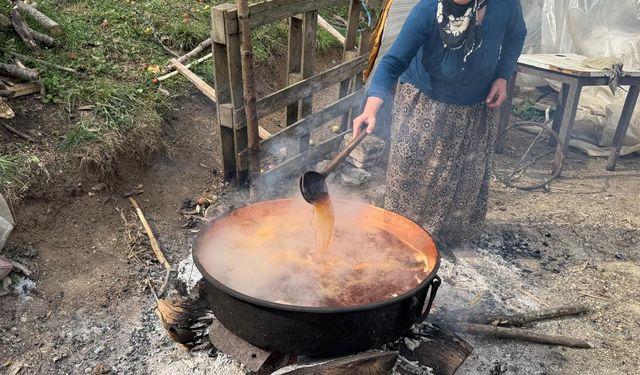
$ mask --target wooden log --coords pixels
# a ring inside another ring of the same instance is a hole
[[[30,30],[20,15],[16,7],[11,11],[11,21],[14,28],[16,32],[20,38],[26,46],[32,49],[38,49],[38,47],[34,40],[29,31]]]
[[[191,298],[187,298],[176,295],[172,295],[165,299],[158,299],[155,311],[162,325],[166,330],[169,336],[177,343],[189,348],[201,342],[206,333],[206,326],[211,322],[210,315],[210,309],[205,299],[199,297]]]
[[[15,65],[9,64],[0,63],[0,73],[12,77],[19,78],[26,81],[30,81],[38,79],[38,73],[30,69],[23,69]]]
[[[517,314],[505,315],[478,315],[474,314],[468,316],[467,320],[469,323],[484,324],[489,324],[497,326],[511,326],[520,327],[526,324],[538,321],[550,319],[567,316],[579,315],[588,312],[589,308],[586,306],[569,306],[550,309],[545,309]]]
[[[167,270],[171,270],[172,268],[168,261],[166,259],[157,241],[155,236],[142,211],[137,202],[133,197],[129,197],[129,201],[134,208],[138,217],[142,224],[149,238],[152,249],[158,260],[164,267]]]
[[[411,348],[407,345],[408,341],[401,342],[399,349],[400,355],[411,362],[417,362],[420,367],[426,367],[432,369],[430,375],[453,375],[473,351],[473,347],[461,338],[452,332],[447,331],[436,325],[430,324],[421,324],[416,326],[412,329],[413,335],[420,344],[416,348]],[[399,368],[398,371],[401,375],[411,372]]]
[[[5,29],[7,29],[12,28],[12,24],[9,18],[1,14],[0,15],[0,28]]]
[[[259,117],[263,117],[278,111],[283,107],[289,104],[294,103],[299,99],[321,91],[353,75],[357,72],[361,72],[367,66],[367,60],[365,55],[356,59],[332,68],[324,72],[286,87],[262,98],[257,101],[257,109]],[[235,111],[236,120],[239,122],[244,122],[244,110],[241,108]]]
[[[214,320],[209,328],[209,337],[211,342],[214,347],[235,359],[241,363],[254,373],[258,373],[263,367],[271,355],[271,352],[263,350],[252,345],[243,340],[228,330],[218,321]]]
[[[256,96],[253,66],[253,57],[249,8],[247,0],[237,0],[239,25],[241,40],[241,58],[244,101],[245,112],[247,123],[247,130],[249,158],[249,176],[251,181],[255,181],[260,174],[260,143],[258,119],[256,104]]]
[[[33,39],[37,42],[38,42],[48,47],[54,47],[56,44],[56,40],[52,37],[48,35],[39,32],[27,27],[28,31]]]
[[[210,86],[199,77],[182,64],[175,59],[171,59],[171,63],[175,66],[180,73],[188,79],[204,94],[214,102],[217,100],[216,95],[215,89]]]
[[[253,4],[248,8],[251,14],[250,25],[253,28],[293,16],[297,14],[302,14],[335,5],[341,5],[345,0],[272,0]]]
[[[397,353],[391,352],[382,352],[374,351],[352,355],[323,362],[317,364],[295,367],[288,371],[285,369],[278,371],[278,375],[315,375],[319,374],[328,375],[390,375],[398,357]]]
[[[482,335],[495,338],[512,339],[538,343],[543,344],[587,349],[592,348],[591,344],[584,340],[563,336],[556,336],[541,334],[530,332],[524,329],[498,327],[490,325],[472,324],[464,324],[462,327],[464,332],[476,335]]]
[[[58,23],[54,21],[31,5],[20,1],[16,3],[17,9],[28,15],[50,32],[55,35],[62,33],[62,29]]]
[[[321,27],[327,31],[343,45],[345,44],[345,36],[343,35],[337,30],[327,21],[321,16],[318,16],[318,23]]]

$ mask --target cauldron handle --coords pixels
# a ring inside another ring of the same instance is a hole
[[[418,298],[414,296],[412,302],[412,310],[414,319],[414,323],[421,323],[426,320],[432,307],[433,302],[436,296],[437,291],[441,283],[441,278],[436,275],[433,279],[430,284],[430,288],[426,310],[424,310],[419,302]]]

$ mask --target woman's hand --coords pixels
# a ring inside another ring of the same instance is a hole
[[[365,107],[362,113],[357,117],[353,121],[353,138],[357,137],[361,131],[364,124],[366,124],[366,132],[369,134],[373,133],[376,125],[376,119],[377,113],[383,104],[383,100],[381,98],[373,97],[368,97]]]
[[[499,78],[494,81],[489,94],[486,100],[486,104],[489,108],[496,109],[500,107],[506,99],[507,95],[507,79]]]

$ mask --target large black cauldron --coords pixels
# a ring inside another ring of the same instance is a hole
[[[194,261],[206,281],[205,289],[207,297],[215,316],[227,329],[246,341],[260,348],[278,352],[320,357],[348,354],[375,348],[399,338],[414,324],[423,321],[427,318],[441,280],[436,274],[439,267],[439,255],[434,242],[429,234],[415,223],[397,214],[372,206],[339,200],[340,207],[350,206],[364,212],[362,218],[370,225],[383,228],[424,253],[433,267],[427,278],[415,288],[400,296],[377,303],[339,308],[329,308],[294,306],[270,302],[250,297],[227,287],[208,274],[199,260],[199,249],[194,252]],[[232,226],[244,217],[276,214],[285,210],[300,209],[301,201],[293,199],[266,201],[246,206],[216,220],[200,241],[206,241],[220,231],[224,231],[225,227]]]

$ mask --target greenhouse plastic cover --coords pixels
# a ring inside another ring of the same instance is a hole
[[[640,0],[522,0],[523,11],[528,31],[523,53],[575,53],[590,57],[610,56],[620,58],[624,63],[624,70],[640,70]],[[603,156],[609,153],[604,147],[611,146],[612,139],[626,94],[625,90],[617,90],[617,95],[613,96],[607,87],[584,88],[573,133],[574,140],[570,144],[594,156]],[[388,49],[395,39],[410,10],[419,1],[415,0],[393,0],[382,41],[379,57]],[[640,151],[640,106],[636,106],[629,130],[625,139],[622,154]],[[530,86],[551,84],[556,89],[558,85],[529,77],[521,76],[517,84],[521,86]]]

